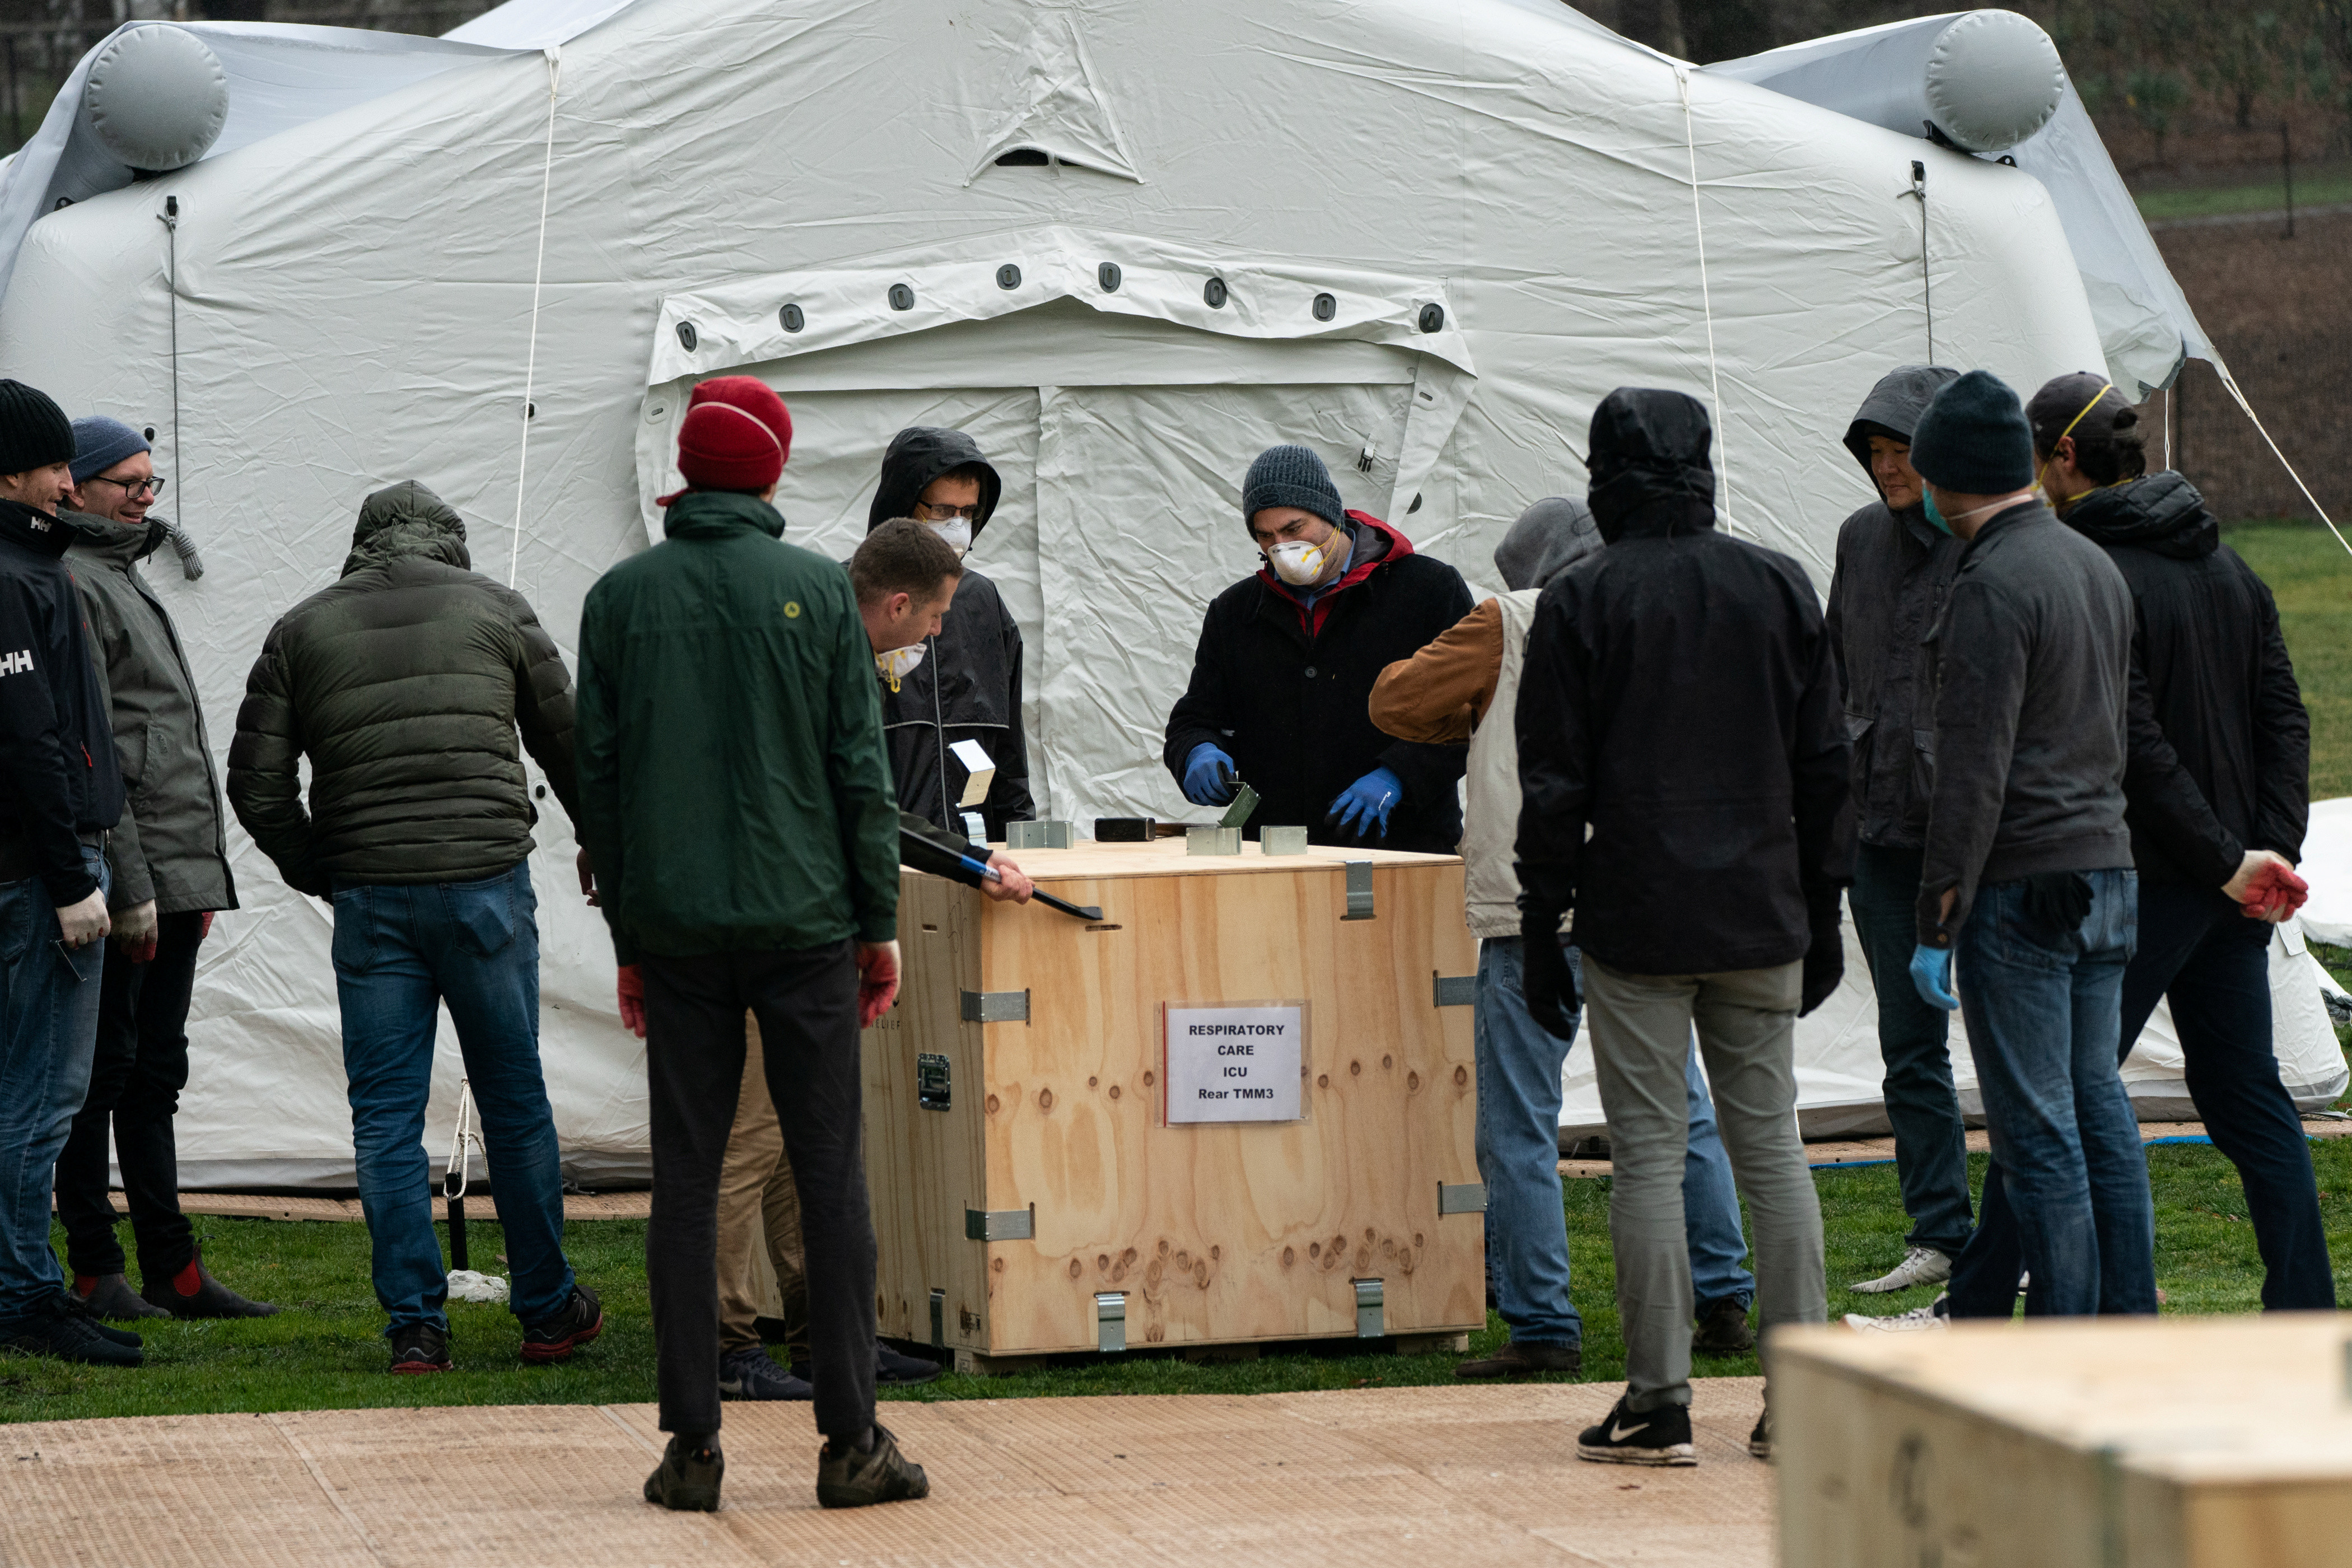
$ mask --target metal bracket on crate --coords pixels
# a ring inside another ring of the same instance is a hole
[[[930,1343],[934,1348],[946,1349],[944,1331],[945,1325],[945,1289],[934,1288],[930,1290],[929,1298],[930,1337]]]
[[[1373,863],[1368,860],[1350,860],[1344,863],[1345,874],[1346,909],[1341,918],[1346,921],[1370,920],[1376,918],[1373,888]]]
[[[1383,1317],[1383,1280],[1377,1279],[1358,1279],[1352,1280],[1356,1300],[1357,1337],[1366,1339],[1380,1338],[1384,1336]]]
[[[1444,976],[1433,973],[1433,1006],[1439,1007],[1475,1005],[1475,976]]]
[[[1458,1214],[1483,1213],[1486,1206],[1486,1195],[1484,1183],[1447,1184],[1441,1182],[1438,1185],[1438,1214],[1442,1216]]]
[[[963,991],[960,993],[961,1020],[966,1022],[987,1023],[1012,1021],[1027,1021],[1030,1017],[1030,991],[1024,990],[1016,992],[982,992]]]
[[[1118,1292],[1097,1292],[1094,1298],[1097,1325],[1097,1351],[1102,1353],[1122,1352],[1127,1349],[1125,1294]]]
[[[1034,1206],[1033,1203],[1027,1209],[1005,1211],[982,1211],[967,1207],[964,1212],[966,1239],[983,1242],[1034,1239]]]

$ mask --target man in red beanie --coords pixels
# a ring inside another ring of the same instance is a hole
[[[582,837],[622,969],[623,1016],[646,1026],[655,1175],[646,1261],[656,1332],[660,1426],[673,1436],[644,1494],[669,1509],[715,1510],[722,1474],[716,1236],[718,1185],[746,1059],[746,1009],[757,1018],[763,1061],[800,1196],[809,1295],[821,1504],[842,1508],[926,1496],[929,1482],[874,1418],[876,1252],[862,1159],[859,1029],[888,1005],[897,989],[898,811],[877,702],[874,657],[847,576],[836,563],[780,542],[784,521],[770,503],[790,447],[790,418],[776,395],[752,378],[726,377],[698,386],[680,431],[678,466],[689,488],[666,499],[665,542],[612,570],[590,591],[583,616],[578,743]]]

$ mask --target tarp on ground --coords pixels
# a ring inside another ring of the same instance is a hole
[[[1025,722],[1040,808],[1055,817],[1191,815],[1155,758],[1210,595],[1255,566],[1237,509],[1239,478],[1262,447],[1297,440],[1322,453],[1345,495],[1492,592],[1491,548],[1531,500],[1580,491],[1590,410],[1620,384],[1683,388],[1716,409],[1725,526],[1794,555],[1826,590],[1837,523],[1871,492],[1837,437],[1874,379],[1922,353],[1925,304],[1910,163],[1932,160],[1938,218],[1930,262],[1939,353],[2030,388],[2102,353],[2098,326],[2048,190],[2029,173],[1927,143],[1632,45],[1550,0],[1223,0],[1030,5],[1010,0],[520,0],[407,54],[305,52],[349,76],[345,98],[174,174],[31,205],[0,312],[0,369],[50,390],[70,409],[154,424],[175,514],[205,548],[204,580],[149,574],[180,627],[223,752],[247,672],[274,616],[334,578],[362,496],[400,478],[426,481],[466,517],[478,567],[527,594],[569,658],[587,587],[646,541],[684,390],[703,375],[759,374],[792,405],[797,435],[779,499],[795,542],[839,556],[859,537],[882,447],[906,424],[971,429],[1006,479],[1003,507],[972,561],[998,581],[1029,642]],[[352,1169],[326,909],[287,890],[241,833],[231,837],[245,907],[216,926],[196,986],[194,1075],[179,1117],[184,1174],[195,1184],[345,1184]],[[570,1169],[592,1184],[646,1170],[643,1047],[617,1026],[609,942],[573,887],[570,826],[548,799],[537,837],[545,1064]],[[1801,1092],[1812,1114],[1877,1100],[1869,995],[1857,961],[1845,994],[1800,1028]],[[446,1027],[426,1139],[443,1147],[459,1066]],[[0,226],[51,174],[19,158],[0,184]]]

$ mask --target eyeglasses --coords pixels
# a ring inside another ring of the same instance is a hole
[[[167,482],[165,479],[159,477],[132,480],[125,480],[101,475],[82,482],[103,482],[121,487],[126,493],[126,499],[136,499],[143,495],[149,498],[160,497]]]
[[[982,509],[978,504],[959,507],[935,503],[917,502],[918,521],[944,522],[961,519],[967,521],[978,521]]]

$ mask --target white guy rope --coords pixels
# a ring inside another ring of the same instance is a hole
[[[511,589],[516,585],[526,491],[529,434],[532,418],[536,350],[551,177],[552,149],[560,80],[560,46],[551,46],[544,50],[548,69],[548,113],[542,175],[541,206],[539,222],[523,403],[518,466],[518,483],[508,585]]]
[[[1675,74],[1685,125],[1685,140],[1706,330],[1717,466],[1722,477],[1721,518],[1727,528],[1735,528],[1731,501],[1732,488],[1727,449],[1727,416],[1721,395],[1713,322],[1698,178],[1696,172],[1688,68],[1676,65]]]
[[[2352,554],[2352,542],[2347,542],[2264,426],[2226,365],[2216,353],[2210,362],[2223,384],[2297,486],[2320,519],[2348,552]]]

